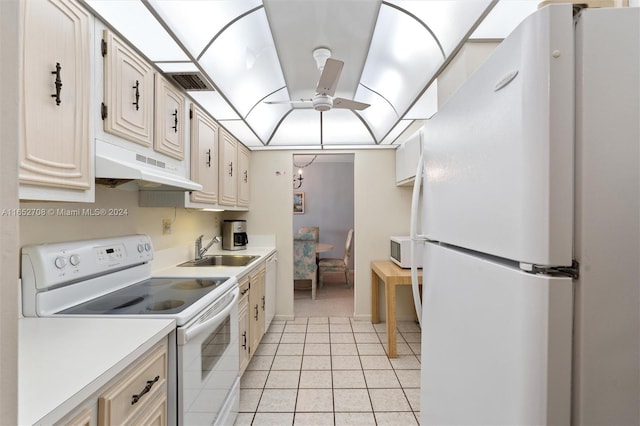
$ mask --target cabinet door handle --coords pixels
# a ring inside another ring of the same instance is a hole
[[[247,350],[247,333],[245,330],[242,335],[243,339],[243,343],[242,345],[243,349]]]
[[[248,172],[246,169],[244,172],[244,182],[247,183],[248,181]]]
[[[259,309],[258,305],[256,304],[254,308],[255,309],[255,313],[254,318],[257,322],[258,321]]]
[[[229,176],[232,177],[233,177],[233,162],[230,162],[229,165]]]
[[[175,109],[173,114],[172,114],[174,117],[174,126],[171,128],[173,128],[175,133],[177,133],[178,121],[178,111],[179,110]]]
[[[159,376],[156,376],[153,380],[149,380],[146,385],[144,389],[138,394],[133,395],[131,405],[133,405],[137,403],[143,395],[149,392],[154,384],[159,380]]]
[[[264,312],[265,308],[265,296],[263,296],[262,299],[262,309]]]
[[[135,89],[135,95],[134,93],[135,98],[135,102],[131,103],[135,106],[137,112],[139,109],[139,101],[140,95],[139,86],[139,82],[137,79],[135,84],[136,85],[131,88]]]
[[[56,63],[56,70],[51,72],[51,74],[56,75],[55,83],[56,93],[51,95],[51,97],[55,98],[56,104],[58,107],[61,103],[61,101],[60,97],[62,85],[60,71],[61,71],[61,67],[60,63]]]
[[[208,157],[206,163],[206,164],[210,169],[211,165],[211,149],[210,149],[206,152]]]
[[[246,294],[249,290],[249,288],[247,288],[241,291],[241,295],[242,295]]]

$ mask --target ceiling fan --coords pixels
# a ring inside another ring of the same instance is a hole
[[[333,108],[340,109],[363,110],[370,106],[369,104],[348,99],[332,97],[335,93],[344,62],[330,57],[331,51],[326,48],[318,48],[313,51],[313,56],[316,61],[319,70],[321,70],[321,75],[316,88],[314,97],[310,99],[302,99],[294,101],[264,101],[268,104],[275,104],[288,103],[297,104],[301,103],[310,105],[317,111],[324,112]]]

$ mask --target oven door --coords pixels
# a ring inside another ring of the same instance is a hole
[[[236,413],[238,408],[229,407],[225,405],[237,403],[237,398],[230,394],[238,389],[236,384],[239,374],[238,321],[238,287],[234,288],[203,311],[195,318],[184,326],[177,329],[178,418],[178,425],[196,425],[213,424],[221,411]]]

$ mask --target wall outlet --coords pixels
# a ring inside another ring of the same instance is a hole
[[[170,234],[171,234],[172,230],[171,225],[172,227],[172,220],[170,219],[163,219],[162,222],[163,229],[162,232],[163,235]]]

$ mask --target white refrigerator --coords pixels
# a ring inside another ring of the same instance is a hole
[[[576,13],[570,4],[546,6],[525,19],[423,128],[423,189],[418,204],[422,232],[413,239],[423,246],[423,288],[421,312],[422,340],[421,425],[640,425],[640,8],[586,9]]]

